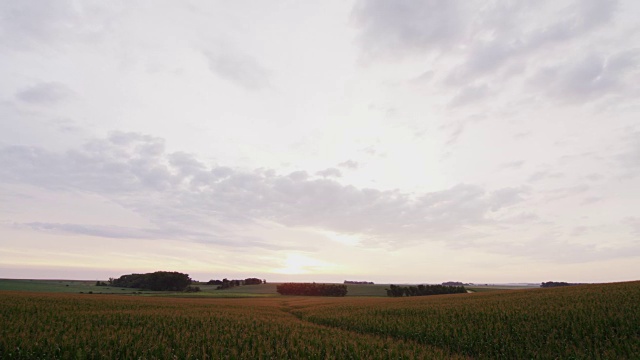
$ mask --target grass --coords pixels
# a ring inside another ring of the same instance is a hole
[[[70,280],[27,280],[5,279],[0,279],[0,291],[20,291],[43,292],[70,293],[87,293],[91,292],[95,293],[114,294],[131,294],[135,292],[154,293],[150,291],[142,291],[137,289],[133,289],[107,286],[103,287],[95,286],[96,281]]]

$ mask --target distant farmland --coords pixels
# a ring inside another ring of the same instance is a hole
[[[503,291],[410,298],[361,297],[323,298],[275,296],[263,298],[228,299],[125,296],[114,294],[43,293],[0,290],[0,359],[75,358],[215,359],[222,358],[253,359],[268,358],[341,359],[483,358],[515,359],[520,358],[637,358],[640,351],[640,282],[621,283],[519,291]]]

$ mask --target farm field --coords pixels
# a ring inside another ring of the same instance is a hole
[[[200,287],[202,291],[198,293],[187,293],[187,294],[172,292],[147,291],[138,289],[124,288],[109,286],[95,286],[96,281],[74,280],[34,280],[12,279],[0,279],[0,290],[46,292],[79,293],[85,293],[120,294],[125,295],[132,294],[150,296],[170,296],[231,298],[248,297],[263,297],[278,296],[276,288],[279,283],[270,283],[258,285],[247,285],[221,290],[216,290],[217,285],[195,284]],[[386,289],[390,285],[371,285],[349,284],[347,296],[386,296]]]
[[[396,339],[364,334],[356,334],[303,321],[291,314],[289,302],[296,297],[245,299],[201,299],[121,296],[116,295],[10,292],[0,292],[0,359],[74,358],[127,359],[131,358],[154,359],[271,359],[290,358],[296,359],[425,358],[460,358],[441,349]]]
[[[65,358],[135,358],[156,359],[171,358],[216,359],[221,358],[252,359],[277,358],[342,359],[503,358],[607,358],[614,359],[637,358],[640,350],[640,282],[629,282],[521,291],[498,291],[478,293],[405,298],[362,297],[324,298],[274,296],[265,298],[218,299],[212,298],[177,298],[91,294],[48,293],[0,291],[0,359]]]
[[[115,287],[99,287],[95,286],[96,281],[74,280],[39,280],[5,279],[0,279],[0,290],[11,291],[47,292],[66,293],[94,293],[127,294],[138,293],[140,292],[150,294],[155,292],[135,289]]]
[[[201,288],[203,292],[195,293],[188,293],[164,291],[153,291],[129,288],[123,288],[115,286],[96,286],[96,281],[80,280],[36,280],[14,279],[0,279],[0,290],[11,291],[45,292],[56,293],[79,293],[135,295],[170,297],[220,297],[225,298],[229,297],[233,298],[242,297],[264,297],[277,295],[276,288],[276,284],[250,285],[227,289],[221,291],[216,289],[217,285],[195,285]]]
[[[232,298],[247,297],[264,297],[277,296],[276,286],[280,283],[270,283],[258,285],[247,285],[221,290],[216,290],[217,285],[209,285],[197,284],[203,292],[186,294],[173,292],[163,292],[108,286],[99,287],[95,286],[96,281],[82,280],[35,280],[13,279],[0,279],[0,290],[46,292],[83,293],[121,294],[125,295],[132,294],[150,296],[170,296]],[[386,297],[386,290],[391,285],[387,284],[366,285],[362,284],[347,284],[348,291],[347,296]],[[532,287],[478,286],[467,286],[466,288],[472,292],[481,292],[514,289],[528,289]]]

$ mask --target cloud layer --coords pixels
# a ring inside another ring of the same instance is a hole
[[[506,188],[488,192],[478,186],[461,184],[446,190],[422,194],[409,194],[398,191],[383,191],[344,185],[328,178],[336,171],[320,171],[317,178],[301,171],[282,175],[269,170],[244,171],[228,167],[204,164],[191,155],[183,153],[166,153],[162,139],[136,133],[113,133],[109,138],[90,142],[81,148],[63,153],[54,153],[40,148],[17,146],[0,148],[0,165],[3,182],[26,184],[56,191],[100,194],[149,218],[159,228],[155,230],[141,229],[129,231],[123,229],[89,228],[83,225],[30,223],[25,225],[37,230],[56,230],[109,237],[142,237],[151,238],[162,236],[175,237],[177,228],[184,237],[206,238],[198,230],[213,233],[217,224],[228,222],[239,224],[261,221],[270,221],[290,227],[305,227],[363,236],[369,244],[402,246],[422,241],[441,241],[444,235],[460,232],[466,227],[493,223],[492,213],[522,201],[523,189]]]
[[[640,201],[636,183],[640,173],[640,105],[640,28],[637,21],[640,5],[632,0],[489,1],[411,0],[329,1],[282,6],[259,2],[143,3],[63,0],[44,4],[29,2],[0,2],[0,239],[0,268],[13,258],[17,264],[104,264],[127,255],[110,244],[128,244],[140,250],[129,258],[148,257],[149,267],[173,258],[177,270],[192,258],[204,269],[215,259],[230,268],[284,269],[287,259],[305,259],[360,274],[378,270],[405,282],[404,276],[443,272],[453,276],[524,277],[542,276],[530,269],[574,276],[572,281],[592,281],[591,277],[618,279],[637,272],[638,238],[636,210]],[[105,261],[92,256],[106,248],[114,257]],[[227,260],[243,252],[252,253],[241,261]]]

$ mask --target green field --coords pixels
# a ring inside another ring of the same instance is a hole
[[[0,290],[11,291],[49,292],[64,293],[87,293],[118,294],[157,294],[158,292],[135,289],[106,286],[96,286],[96,281],[74,280],[28,280],[6,279],[0,279]]]
[[[584,359],[635,359],[640,352],[640,282],[630,282],[520,291],[509,290],[464,294],[398,298],[366,297],[320,298],[270,295],[264,298],[178,298],[127,295],[0,291],[0,359],[48,359],[65,358],[88,359],[140,358],[145,359],[272,359],[289,358],[320,359],[422,359],[437,358],[518,359],[531,358]],[[258,293],[269,287],[251,289]]]
[[[198,285],[203,292],[195,293],[169,292],[127,288],[108,286],[96,286],[96,281],[70,280],[29,280],[7,279],[0,279],[0,291],[18,291],[41,292],[89,294],[117,294],[124,295],[165,296],[178,297],[182,296],[189,297],[231,297],[235,298],[240,297],[260,297],[273,296],[277,295],[276,288],[276,284],[251,285],[222,290],[215,290],[217,286],[213,285]]]
[[[0,290],[44,292],[85,293],[111,294],[157,296],[213,297],[228,298],[251,297],[263,297],[278,296],[276,288],[279,283],[270,283],[259,285],[250,285],[242,286],[221,290],[216,290],[217,285],[195,285],[200,287],[202,291],[198,293],[186,293],[147,291],[139,289],[135,289],[106,286],[95,286],[96,281],[67,280],[30,280],[0,279]],[[371,285],[349,284],[347,286],[348,292],[347,296],[386,296],[386,289],[390,285]]]
[[[96,281],[70,280],[32,280],[0,279],[0,290],[47,292],[80,293],[117,294],[128,295],[202,297],[230,298],[249,297],[263,297],[278,296],[276,286],[280,283],[270,283],[259,285],[249,285],[220,290],[216,290],[217,285],[198,285],[202,291],[198,293],[161,292],[108,286],[95,286]],[[386,297],[385,289],[390,286],[386,284],[365,285],[361,284],[347,284],[348,292],[347,296]],[[466,287],[473,292],[480,292],[515,289],[527,289],[531,287],[479,286]]]

